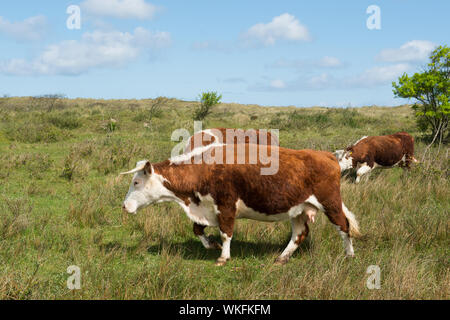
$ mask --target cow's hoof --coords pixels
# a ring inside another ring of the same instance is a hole
[[[355,258],[355,254],[346,254],[346,257],[352,259],[350,258]]]
[[[274,264],[279,266],[283,266],[283,265],[287,264],[288,260],[289,259],[283,258],[277,258]]]
[[[216,261],[215,266],[222,267],[220,266],[225,266],[228,260],[226,259],[220,258]]]

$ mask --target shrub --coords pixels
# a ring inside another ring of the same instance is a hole
[[[194,112],[194,120],[197,121],[201,121],[205,119],[212,111],[212,107],[220,103],[221,98],[222,100],[222,95],[220,95],[216,92],[205,92],[200,95],[200,105]]]
[[[8,123],[5,127],[5,131],[6,135],[10,140],[19,142],[28,143],[38,143],[43,142],[52,143],[60,141],[65,139],[69,137],[69,135],[60,129],[52,125],[53,124],[46,123],[35,117],[34,121],[32,120],[25,122],[12,121]]]
[[[66,129],[71,130],[76,129],[82,126],[82,124],[80,118],[76,112],[66,111],[66,112],[58,114],[53,114],[49,115],[47,119],[49,123],[61,129]]]
[[[89,165],[86,161],[81,158],[82,155],[76,149],[72,149],[69,155],[65,157],[64,163],[64,167],[60,177],[64,178],[70,181],[75,180],[75,178],[79,178],[83,179],[87,175],[89,171]]]
[[[43,173],[47,172],[51,168],[53,164],[53,160],[46,154],[26,154],[22,155],[14,157],[15,166],[16,168],[23,167],[29,172],[31,178],[42,179],[43,177]]]
[[[133,119],[133,121],[137,122],[146,121],[152,122],[153,118],[157,118],[161,117],[162,113],[162,107],[167,103],[168,99],[163,97],[159,97],[153,101],[152,102],[149,108],[142,111],[136,115]]]
[[[5,239],[13,237],[22,233],[27,229],[30,223],[29,218],[33,208],[29,201],[26,199],[17,199],[3,198],[2,204],[2,210],[0,210],[0,238]]]
[[[118,128],[118,124],[117,120],[113,119],[110,119],[104,124],[102,128],[106,131],[110,133],[115,132]]]
[[[106,175],[110,173],[115,173],[121,169],[130,167],[131,161],[137,154],[142,153],[142,147],[134,142],[108,137],[104,141],[99,143],[99,148],[95,150],[93,156],[94,168]]]

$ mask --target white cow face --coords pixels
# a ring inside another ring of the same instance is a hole
[[[337,150],[334,154],[338,161],[342,172],[351,168],[352,168],[353,164],[353,159],[351,156],[352,152],[343,150]]]
[[[134,174],[131,185],[125,200],[122,206],[123,210],[131,214],[136,214],[138,210],[142,209],[152,204],[160,202],[172,200],[174,196],[173,193],[164,186],[165,179],[160,175],[156,174],[150,162],[146,161],[137,162],[136,168],[128,172],[121,174],[123,175],[130,174]]]

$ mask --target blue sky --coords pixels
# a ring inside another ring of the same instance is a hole
[[[115,98],[149,98],[164,96],[194,101],[201,91],[215,90],[223,94],[223,101],[248,104],[309,106],[320,105],[328,106],[397,105],[406,101],[393,98],[391,82],[404,72],[411,73],[419,70],[426,62],[429,52],[437,45],[449,45],[450,29],[450,1],[375,0],[329,1],[254,1],[214,1],[208,0],[180,1],[126,0],[32,1],[17,0],[0,2],[0,95],[25,96],[52,93],[65,93],[70,97]],[[81,30],[69,30],[65,24],[69,16],[66,11],[70,5],[78,5],[81,10]],[[369,30],[365,22],[371,15],[365,11],[371,4],[380,7],[381,30]]]

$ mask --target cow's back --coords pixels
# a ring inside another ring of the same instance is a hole
[[[274,175],[261,175],[261,168],[268,166],[260,163],[254,165],[250,164],[214,166],[210,168],[216,172],[213,176],[220,177],[216,181],[212,181],[213,187],[206,189],[213,190],[219,190],[223,193],[223,187],[231,193],[227,197],[238,197],[248,206],[257,211],[271,215],[286,212],[295,205],[302,203],[313,195],[325,193],[329,194],[331,190],[340,190],[340,168],[336,159],[331,153],[327,152],[308,150],[293,150],[268,146],[263,146],[269,148],[269,153],[279,151],[279,169]],[[217,197],[224,196],[217,193]],[[247,151],[250,145],[246,144]]]

